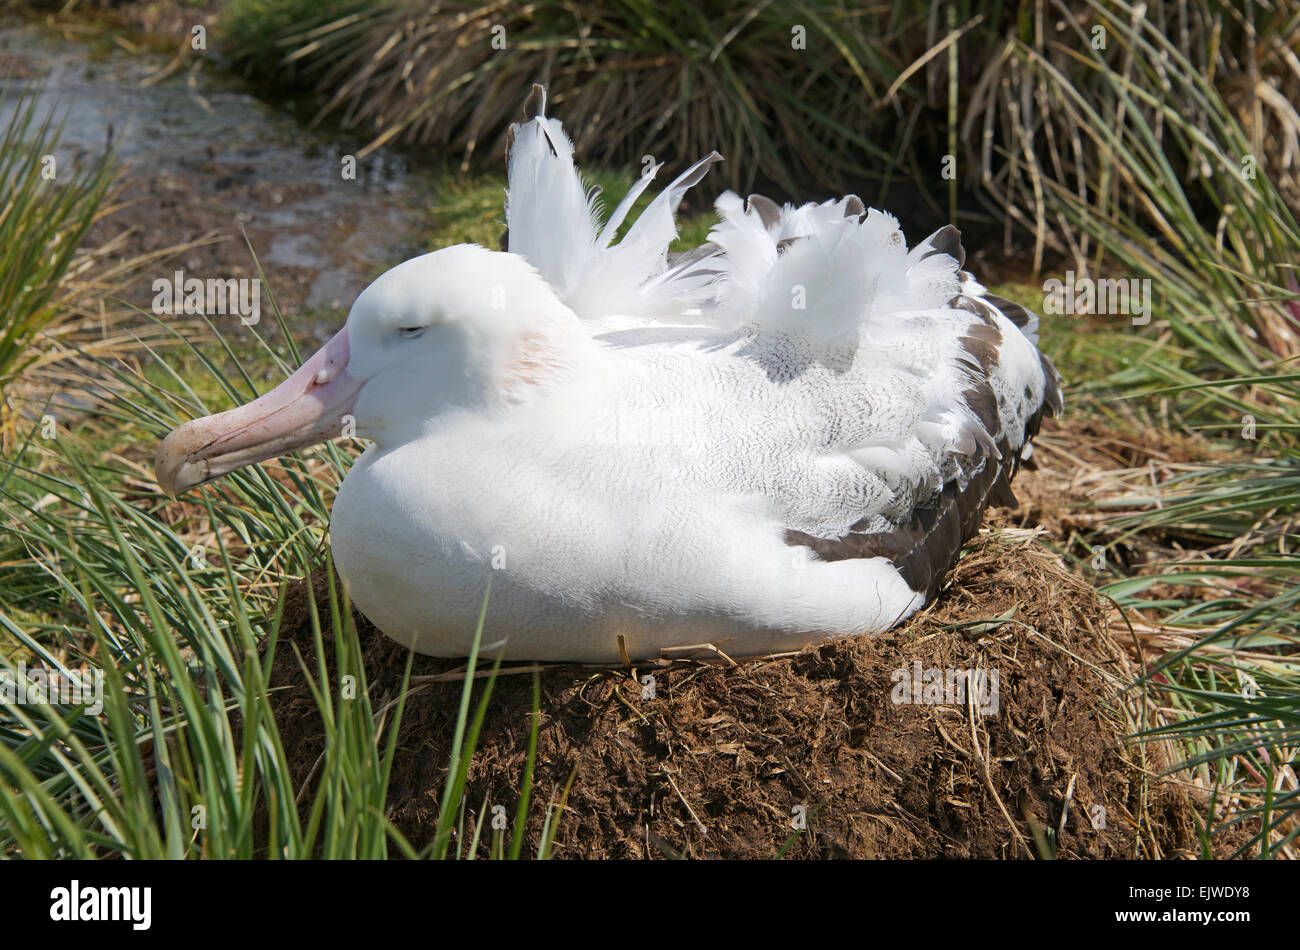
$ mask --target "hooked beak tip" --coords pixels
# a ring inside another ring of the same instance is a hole
[[[155,473],[159,485],[166,494],[174,498],[207,480],[208,463],[203,459],[192,459],[188,444],[194,421],[179,426],[167,435],[160,445],[155,458]]]

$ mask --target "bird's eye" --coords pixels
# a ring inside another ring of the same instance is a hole
[[[399,328],[399,334],[404,338],[410,339],[419,337],[424,331],[426,327],[420,326],[412,326]]]

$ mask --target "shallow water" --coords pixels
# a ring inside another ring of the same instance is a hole
[[[167,183],[161,188],[191,190],[217,209],[215,224],[259,234],[258,252],[268,272],[291,267],[308,283],[301,301],[307,308],[344,308],[377,272],[418,250],[420,210],[433,192],[429,174],[413,170],[396,154],[382,150],[357,164],[355,181],[341,175],[343,157],[366,144],[304,127],[289,114],[250,95],[239,81],[199,63],[199,53],[190,54],[181,67],[164,76],[170,55],[94,43],[28,22],[0,19],[0,74],[4,81],[0,105],[0,122],[8,122],[23,91],[39,88],[39,116],[52,106],[65,118],[56,157],[59,164],[113,145],[129,174]],[[141,212],[145,226],[166,212],[160,208]]]

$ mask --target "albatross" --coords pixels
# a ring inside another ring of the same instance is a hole
[[[416,257],[384,273],[358,295],[342,329],[279,386],[243,406],[187,422],[166,436],[155,458],[159,485],[172,496],[250,464],[351,433],[371,443],[345,474],[328,525],[336,565],[355,606],[387,636],[422,654],[468,656],[490,579],[482,644],[505,659],[600,662],[653,658],[681,645],[713,643],[734,657],[793,650],[828,638],[884,632],[932,601],[989,504],[1014,505],[1009,482],[1030,451],[1041,417],[1061,411],[1059,376],[1037,346],[1037,316],[985,289],[967,270],[958,231],[948,225],[909,249],[896,219],[851,196],[801,206],[723,192],[706,244],[670,255],[681,197],[722,157],[714,153],[685,170],[629,222],[630,212],[661,166],[650,167],[604,220],[598,189],[588,188],[574,163],[572,143],[536,86],[522,121],[510,127],[503,250],[458,244]]]

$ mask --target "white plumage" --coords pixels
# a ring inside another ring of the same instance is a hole
[[[725,193],[716,201],[720,220],[705,246],[669,261],[674,211],[718,156],[702,159],[663,190],[617,242],[612,238],[652,175],[644,176],[605,222],[574,166],[571,142],[540,100],[535,116],[512,129],[507,207],[508,254],[462,245],[419,257],[387,272],[359,296],[327,362],[339,394],[319,392],[298,376],[327,364],[310,362],[285,384],[284,399],[316,399],[323,418],[354,414],[358,433],[376,442],[348,472],[330,523],[336,561],[358,607],[385,633],[423,653],[466,654],[490,577],[485,641],[512,659],[607,661],[658,655],[663,648],[712,641],[734,656],[791,649],[823,637],[881,631],[910,615],[930,598],[988,502],[1010,500],[1007,485],[1043,412],[1060,409],[1055,373],[1036,348],[1036,317],[990,294],[961,269],[963,253],[951,227],[908,250],[895,220],[851,197],[793,208]],[[183,490],[251,456],[221,432],[248,431],[248,418],[224,414],[178,428],[159,451],[160,481]],[[253,416],[273,420],[274,399]]]

